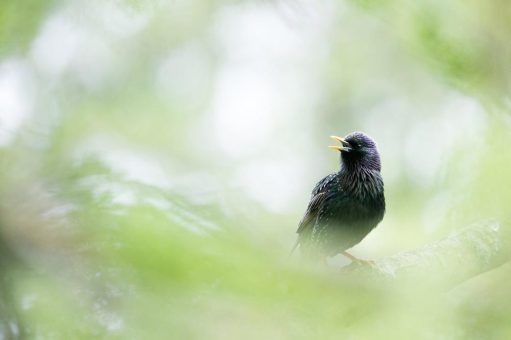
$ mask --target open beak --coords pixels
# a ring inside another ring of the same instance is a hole
[[[347,152],[351,151],[351,148],[349,143],[342,138],[337,136],[329,136],[333,139],[341,143],[341,145],[329,146],[328,147],[335,150],[339,151],[343,151]]]

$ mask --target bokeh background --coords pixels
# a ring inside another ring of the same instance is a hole
[[[0,4],[0,265],[2,272],[0,296],[0,338],[67,339],[71,338],[176,339],[410,339],[507,339],[511,337],[510,265],[505,265],[443,292],[384,285],[376,280],[345,281],[336,269],[347,262],[344,258],[332,258],[329,268],[310,268],[288,253],[295,240],[295,231],[316,181],[339,168],[339,155],[326,148],[330,136],[362,130],[377,140],[382,157],[388,211],[383,222],[352,252],[363,258],[380,258],[442,239],[476,220],[490,218],[504,222],[510,217],[511,189],[511,115],[511,5],[504,1],[318,0],[233,1],[181,0],[156,1],[4,0]]]

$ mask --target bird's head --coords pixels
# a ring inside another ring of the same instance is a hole
[[[380,171],[381,169],[381,165],[380,156],[376,144],[372,138],[361,132],[353,132],[343,138],[336,136],[332,136],[330,137],[338,141],[342,145],[328,146],[333,149],[340,151],[342,163],[348,168],[357,167],[357,168],[362,167],[368,169]]]

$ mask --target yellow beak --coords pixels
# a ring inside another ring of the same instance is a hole
[[[347,150],[346,149],[342,144],[347,144],[347,143],[343,138],[336,136],[331,136],[329,137],[341,143],[341,145],[332,146],[328,146],[329,148],[339,151]]]
[[[330,148],[338,151],[342,151],[345,149],[341,146],[328,146]]]

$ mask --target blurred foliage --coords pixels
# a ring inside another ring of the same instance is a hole
[[[511,32],[508,18],[511,13],[511,4],[501,1],[451,1],[447,2],[437,1],[355,1],[354,3],[365,9],[376,12],[395,29],[397,33],[416,55],[422,59],[445,79],[460,89],[483,99],[497,101],[507,97],[510,89],[509,59],[511,50],[507,41]]]
[[[390,280],[359,280],[338,274],[344,259],[334,258],[328,267],[305,264],[287,254],[294,241],[294,232],[315,181],[338,167],[338,160],[326,148],[328,136],[362,129],[377,139],[382,154],[388,211],[383,223],[353,251],[361,257],[381,257],[429,243],[483,217],[509,222],[511,141],[509,109],[511,8],[505,1],[254,1],[4,1],[0,3],[0,265],[4,274],[0,286],[0,333],[5,338],[63,338],[286,339],[391,338],[508,339],[510,335],[509,263],[442,293],[432,289],[425,278],[397,285]]]
[[[46,1],[42,2],[37,0],[7,1],[0,2],[0,55],[2,55],[14,52],[22,53],[35,34],[41,22],[52,8],[52,5],[57,1]],[[20,13],[23,13],[23,20],[20,19]]]

